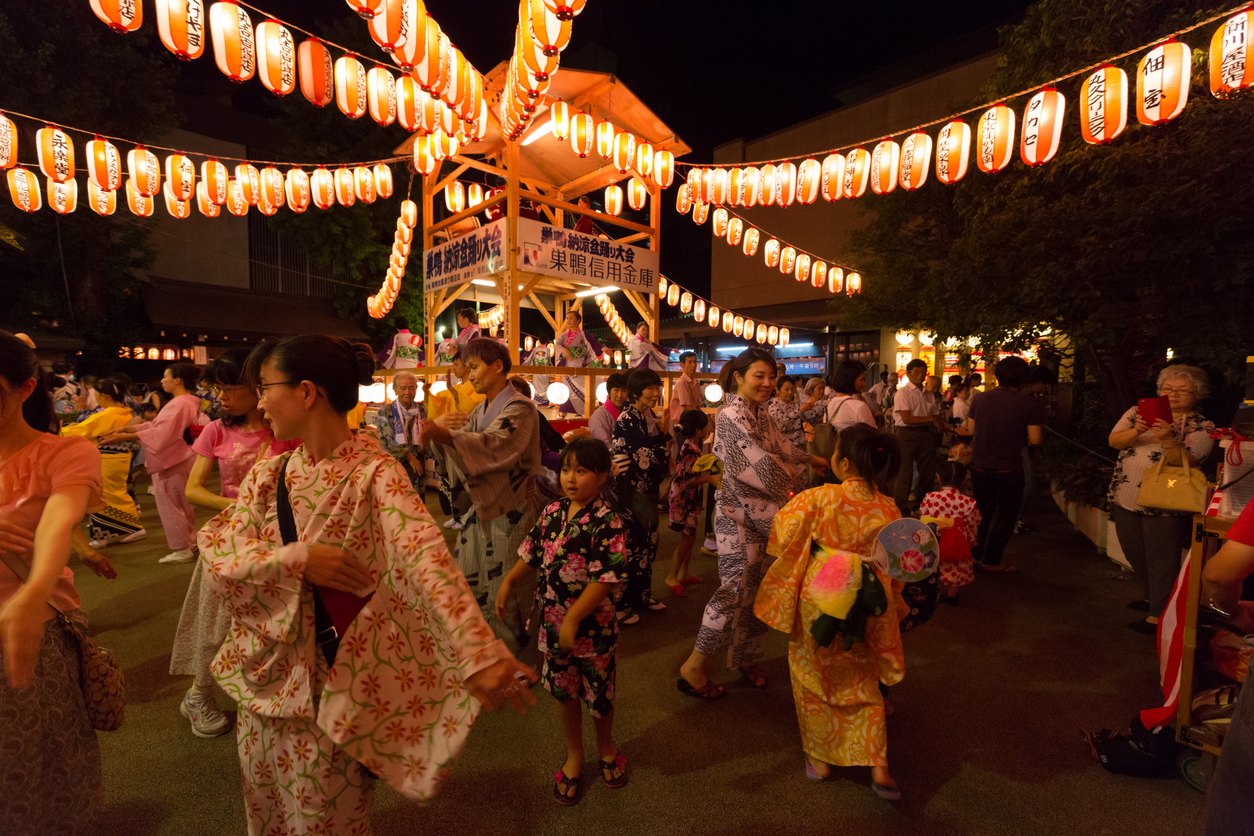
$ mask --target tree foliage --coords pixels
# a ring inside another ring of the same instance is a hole
[[[1136,122],[1131,91],[1128,128],[1113,144],[1097,147],[1084,143],[1079,128],[1081,76],[1056,85],[1069,102],[1061,147],[1053,161],[1032,169],[1017,159],[1003,172],[987,177],[975,168],[955,187],[931,180],[918,192],[899,192],[867,202],[873,217],[866,229],[852,235],[846,254],[867,276],[861,298],[837,301],[838,313],[850,322],[932,329],[944,336],[980,336],[986,345],[1013,344],[1050,327],[1065,334],[1099,376],[1115,403],[1131,401],[1135,382],[1164,357],[1167,348],[1233,375],[1245,353],[1254,299],[1254,256],[1245,227],[1254,210],[1254,163],[1243,144],[1254,129],[1254,97],[1247,91],[1221,102],[1208,93],[1206,52],[1215,23],[1182,37],[1195,50],[1189,104],[1174,122],[1149,128]],[[999,63],[980,99],[985,102],[1027,90],[1211,16],[1220,10],[1205,2],[1043,0],[1031,8],[1022,24],[1003,30]],[[1134,88],[1139,51],[1119,61]],[[1027,95],[1006,101],[1021,114]]]

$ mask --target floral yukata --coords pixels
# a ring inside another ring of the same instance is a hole
[[[368,770],[408,797],[423,800],[432,797],[466,738],[479,707],[462,684],[467,677],[510,656],[482,618],[463,577],[423,503],[396,462],[367,433],[358,433],[316,464],[305,448],[261,462],[246,476],[236,503],[213,519],[200,533],[199,542],[209,581],[225,601],[233,620],[229,637],[212,666],[216,680],[239,705],[237,736],[250,834],[368,834],[373,788]],[[375,581],[373,595],[345,633],[330,670],[314,638],[313,592],[303,577],[310,545],[318,543],[342,548],[362,563]],[[277,510],[277,481],[284,465],[299,542],[281,546]]]
[[[789,443],[794,450],[807,450],[807,440],[803,422],[814,424],[824,420],[827,400],[817,401],[808,411],[802,412],[801,394],[798,393],[791,402],[786,402],[778,397],[773,397],[767,404],[769,413],[780,433]],[[797,468],[793,489],[795,493],[805,489],[809,483],[809,472],[806,467]]]
[[[397,460],[408,475],[415,489],[420,491],[424,488],[425,472],[421,467],[415,468],[410,462],[411,455],[421,465],[426,455],[417,449],[420,422],[428,417],[424,406],[415,400],[408,410],[398,399],[379,408],[374,423],[383,450]]]
[[[897,684],[904,675],[904,656],[898,620],[902,605],[891,578],[875,570],[890,602],[884,615],[867,617],[864,642],[858,642],[845,652],[839,640],[820,648],[808,630],[821,613],[805,592],[835,551],[852,552],[869,560],[876,536],[884,525],[901,516],[892,499],[874,491],[863,479],[852,478],[839,485],[826,485],[801,493],[777,513],[772,526],[768,550],[775,558],[757,593],[755,612],[766,625],[789,634],[789,669],[804,751],[815,760],[839,766],[887,766],[887,752],[884,701],[879,686]]]
[[[921,517],[947,518],[962,522],[960,528],[969,545],[973,546],[977,543],[978,528],[982,518],[974,498],[966,495],[953,486],[925,494],[919,509]],[[958,587],[974,582],[974,562],[969,555],[964,560],[946,560],[943,552],[939,566],[939,577],[941,584],[950,587]]]
[[[530,583],[513,584],[514,595],[503,621],[495,613],[494,604],[505,573],[512,567],[520,545],[537,520],[535,476],[540,472],[539,417],[535,405],[508,384],[492,399],[478,404],[461,430],[451,431],[453,448],[440,444],[432,445],[437,461],[447,475],[455,509],[469,503],[469,508],[460,519],[465,524],[459,536],[456,555],[467,582],[490,627],[515,656],[531,642],[526,628],[535,592]]]
[[[598,353],[591,339],[580,329],[566,331],[556,337],[556,354],[559,359],[556,365],[563,366],[586,367],[595,359]],[[563,376],[562,381],[569,387],[569,400],[559,407],[559,413],[572,413],[579,416],[584,415],[586,399],[584,376]],[[569,359],[562,353],[562,349],[568,349],[572,355]]]
[[[651,411],[644,413],[629,403],[624,406],[614,426],[611,447],[612,455],[627,455],[631,460],[619,486],[619,507],[626,531],[627,555],[627,585],[622,604],[628,609],[645,607],[651,597],[651,572],[659,543],[657,509],[660,485],[669,471],[668,437],[661,429]]]
[[[725,407],[718,413],[713,453],[724,465],[722,486],[715,494],[715,535],[717,543],[720,586],[707,605],[694,648],[711,656],[727,650],[729,668],[748,666],[761,658],[766,627],[754,614],[753,602],[767,565],[766,548],[772,520],[782,504],[786,503],[795,483],[795,472],[810,462],[805,449],[795,450],[778,432],[765,405],[756,406],[737,394],[727,394]]]
[[[79,423],[61,427],[61,435],[83,437],[95,442],[101,454],[105,507],[89,515],[89,527],[93,540],[112,541],[140,532],[142,526],[136,502],[128,491],[133,445],[129,443],[100,444],[99,439],[107,433],[123,429],[133,418],[130,408],[115,405],[93,414]]]
[[[618,627],[612,594],[603,598],[597,610],[580,623],[571,652],[560,649],[559,633],[567,613],[591,583],[619,584],[625,580],[626,559],[624,530],[620,518],[608,504],[598,497],[569,520],[570,499],[564,498],[548,506],[518,551],[522,560],[539,572],[534,620],[539,623],[538,646],[543,658],[543,680],[546,688],[559,702],[582,698],[595,718],[606,716],[613,710],[616,650]]]
[[[693,473],[693,467],[701,455],[701,450],[690,440],[680,445],[676,455],[674,473],[669,492],[669,524],[671,529],[689,535],[695,535],[698,524],[698,519],[703,509],[702,497],[700,487],[692,484],[704,474]]]

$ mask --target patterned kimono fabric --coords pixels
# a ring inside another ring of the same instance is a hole
[[[810,461],[807,452],[794,450],[781,436],[764,404],[755,410],[747,400],[735,394],[726,395],[726,405],[718,414],[713,452],[725,465],[721,489],[715,493],[715,535],[717,543],[720,586],[706,607],[694,649],[713,656],[727,649],[729,669],[751,665],[761,657],[766,626],[753,613],[753,602],[767,565],[766,547],[773,517],[787,500],[795,481],[795,471]]]
[[[558,366],[586,367],[593,359],[591,346],[582,330],[567,330],[556,339],[558,347],[570,350],[573,358],[569,360],[559,353]],[[583,376],[563,376],[562,380],[569,387],[570,399],[559,407],[559,413],[572,413],[581,417],[585,411],[586,396]]]
[[[504,621],[496,616],[494,605],[502,579],[517,560],[519,546],[537,521],[539,512],[534,481],[540,470],[539,415],[533,403],[508,385],[491,403],[486,401],[475,407],[467,424],[452,433],[454,446],[434,445],[435,456],[447,472],[455,506],[469,502],[456,550],[457,559],[471,591],[491,629],[517,657],[530,643],[527,624],[534,596],[534,582],[513,584],[514,598]],[[489,417],[492,406],[500,406],[494,417]]]
[[[102,410],[82,422],[62,428],[61,434],[65,436],[82,436],[96,442],[102,458],[104,509],[89,514],[89,529],[93,540],[116,540],[137,532],[142,528],[137,505],[128,490],[133,449],[132,443],[105,445],[98,444],[98,439],[105,434],[125,427],[133,417],[131,410],[124,406],[114,406]]]
[[[626,404],[615,424],[611,448],[612,455],[629,455],[631,462],[619,485],[619,512],[625,528],[627,548],[627,586],[623,596],[623,606],[628,609],[643,608],[651,596],[652,565],[656,557],[659,542],[657,509],[660,486],[668,474],[668,438],[657,425],[652,415],[647,416],[631,404]]]
[[[425,487],[425,470],[413,468],[409,461],[410,446],[415,439],[414,425],[426,418],[426,411],[422,404],[416,401],[412,410],[407,413],[398,401],[394,401],[378,410],[374,423],[378,431],[380,443],[386,453],[394,457],[410,477],[411,483],[415,489],[421,493]],[[420,465],[425,459],[426,453],[419,451],[414,454]]]
[[[884,615],[867,618],[865,640],[844,651],[839,637],[827,647],[819,647],[808,630],[822,612],[804,593],[835,550],[870,556],[874,539],[883,526],[901,515],[891,499],[875,492],[864,480],[853,478],[840,485],[826,485],[803,492],[780,510],[773,523],[768,550],[776,559],[767,572],[757,595],[755,612],[768,626],[789,634],[789,670],[804,752],[815,760],[839,766],[888,766],[884,703],[879,684],[895,685],[904,675],[904,657],[898,619],[903,606],[890,578],[876,570],[891,604]]]
[[[786,403],[777,397],[772,398],[767,405],[770,414],[780,433],[795,450],[808,450],[808,444],[804,428],[803,421],[813,424],[823,419],[825,413],[819,410],[817,405],[805,413],[800,412],[802,394],[799,392],[791,403]],[[809,485],[809,468],[798,468],[794,480],[793,493],[799,493]]]
[[[257,463],[244,480],[236,503],[210,521],[198,535],[210,582],[232,614],[231,632],[213,664],[214,677],[238,705],[237,738],[249,832],[253,836],[304,836],[308,834],[369,834],[374,775],[413,800],[431,799],[466,738],[479,707],[463,686],[464,679],[508,656],[480,615],[463,577],[421,499],[410,487],[405,473],[368,433],[359,432],[315,465],[304,448]],[[331,669],[314,639],[313,588],[301,579],[311,543],[333,544],[354,556],[377,581],[372,596],[344,635]],[[281,546],[277,512],[277,481],[285,460],[290,499],[299,541]]]

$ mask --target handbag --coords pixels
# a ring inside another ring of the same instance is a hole
[[[1192,513],[1204,513],[1207,505],[1207,480],[1202,470],[1190,467],[1188,453],[1185,449],[1182,456],[1183,467],[1167,466],[1164,455],[1157,465],[1146,472],[1138,492],[1137,504],[1147,508]]]
[[[125,710],[124,675],[112,652],[99,646],[83,629],[52,603],[48,604],[57,612],[56,617],[78,645],[80,677],[80,688],[84,697],[87,713],[93,728],[99,731],[114,731],[120,728],[124,720]],[[0,552],[5,563],[24,584],[27,580],[28,570],[23,562],[8,552]]]

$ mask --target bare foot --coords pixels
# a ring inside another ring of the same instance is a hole
[[[890,777],[887,767],[876,766],[872,768],[871,776],[874,783],[881,786],[896,789],[898,784]]]
[[[817,760],[807,754],[807,759],[811,767],[818,776],[823,779],[830,777],[831,771],[831,766],[825,762]]]
[[[709,677],[705,672],[702,667],[692,667],[686,662],[680,669],[680,676],[685,680],[695,689],[699,691],[704,688],[709,681]]]

